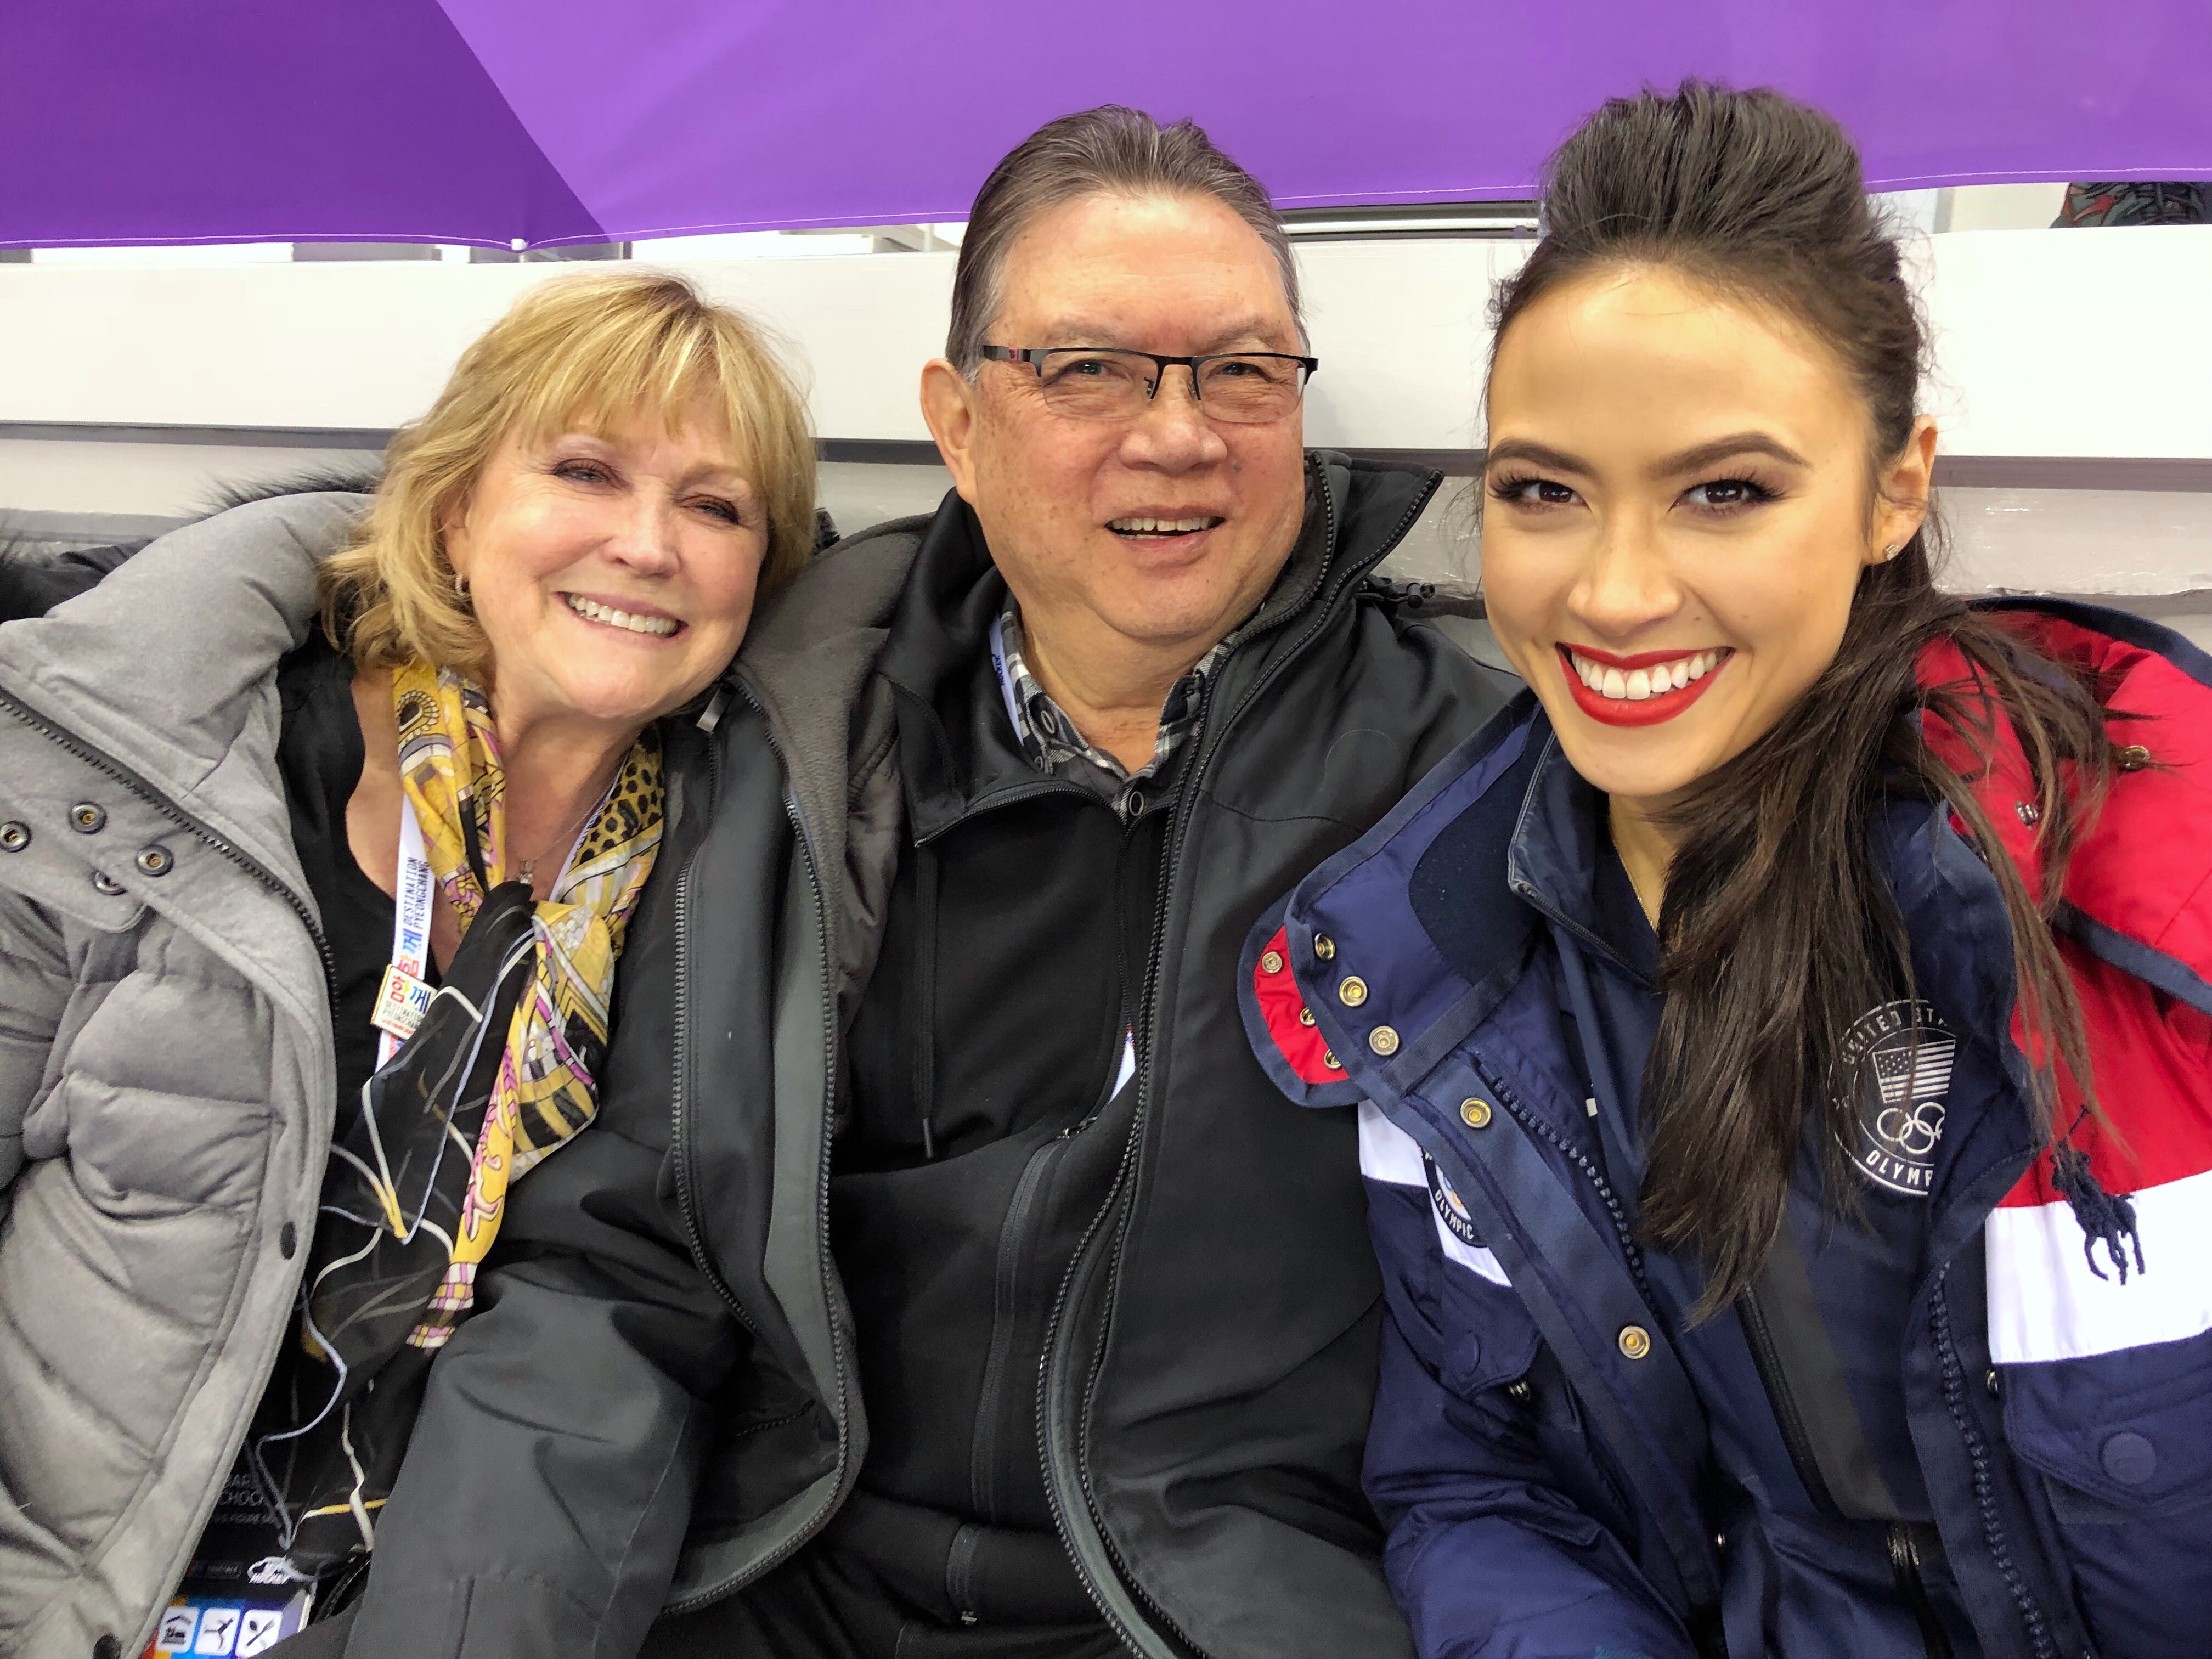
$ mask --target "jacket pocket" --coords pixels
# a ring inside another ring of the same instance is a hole
[[[2060,1556],[2072,1571],[2077,1601],[2104,1654],[2131,1659],[2178,1659],[2203,1653],[2202,1608],[2212,1596],[2212,1332],[2193,1338],[2074,1359],[2008,1366],[2004,1376],[2006,1435],[2014,1455],[2039,1477]]]
[[[1424,1155],[1420,1160],[1428,1220],[1434,1229],[1436,1248],[1431,1255],[1443,1340],[1440,1371],[1446,1386],[1464,1396],[1516,1381],[1528,1370],[1539,1342],[1535,1323],[1462,1200],[1434,1160]]]
[[[1516,1291],[1504,1285],[1494,1283],[1457,1259],[1443,1256],[1437,1266],[1443,1340],[1440,1371],[1446,1386],[1464,1397],[1515,1382],[1528,1370],[1540,1343],[1535,1324]]]
[[[2008,1367],[2006,1381],[2005,1424],[2012,1450],[2069,1496],[2092,1500],[2081,1511],[2105,1520],[2162,1515],[2212,1504],[2212,1332],[2194,1339],[2082,1358]]]

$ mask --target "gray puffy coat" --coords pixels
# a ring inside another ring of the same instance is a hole
[[[276,666],[314,624],[317,558],[342,543],[362,504],[359,495],[309,495],[256,503],[164,537],[96,588],[45,617],[0,626],[0,1651],[18,1659],[110,1659],[141,1652],[241,1445],[290,1316],[327,1150],[334,1085],[333,1048],[320,930],[295,855],[276,753],[280,720]]]

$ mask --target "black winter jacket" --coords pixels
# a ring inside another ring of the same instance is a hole
[[[830,1254],[825,1209],[842,1039],[872,966],[903,830],[890,692],[873,668],[918,546],[929,536],[981,533],[953,496],[935,517],[879,526],[828,553],[756,623],[725,690],[669,740],[667,841],[625,949],[609,1072],[596,1126],[518,1188],[475,1314],[440,1358],[348,1651],[381,1658],[635,1653],[653,1617],[735,1593],[799,1549],[845,1501],[866,1447],[850,1317]],[[1366,1238],[1353,1116],[1291,1108],[1252,1057],[1236,1007],[1235,965],[1247,932],[1272,897],[1359,835],[1504,700],[1501,684],[1367,574],[1407,532],[1438,483],[1434,473],[1316,454],[1308,471],[1319,507],[1256,623],[1212,682],[1167,834],[1159,946],[1141,1002],[1136,1122],[1117,1181],[1066,1278],[1046,1352],[1041,1437],[1054,1518],[1089,1590],[1132,1650],[1162,1659],[1384,1659],[1412,1650],[1379,1571],[1379,1531],[1358,1483],[1376,1361],[1381,1284]]]

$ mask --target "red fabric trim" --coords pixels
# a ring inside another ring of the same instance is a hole
[[[2049,616],[2012,611],[2000,619],[2044,656],[2094,669],[2106,679],[2107,706],[2116,714],[2136,716],[2112,722],[2114,742],[2149,749],[2153,767],[2118,775],[2101,813],[2081,836],[2069,864],[2063,896],[2088,918],[2182,963],[2202,978],[2212,981],[2212,693],[2155,653]],[[2007,723],[1999,719],[1993,768],[1977,781],[1976,793],[2032,889],[2040,876],[2036,834],[2018,817],[2018,805],[2033,799],[2024,759]],[[1969,678],[1962,658],[1946,642],[1923,651],[1917,674],[1923,687],[1964,683]],[[1925,723],[1926,739],[1939,757],[1969,778],[1978,770],[1965,736],[1933,718]]]
[[[1306,1083],[1316,1085],[1345,1081],[1346,1074],[1341,1066],[1332,1068],[1325,1062],[1328,1046],[1316,1026],[1303,1024],[1298,1017],[1305,1006],[1290,964],[1286,929],[1279,928],[1263,948],[1255,966],[1253,983],[1256,1005],[1278,1048],[1297,1077]],[[1271,955],[1280,965],[1271,974],[1265,966]]]
[[[2087,1026],[2096,1094],[2112,1127],[2086,1120],[2072,1127],[2078,1109],[2079,1092],[2069,1089],[2062,1096],[2060,1125],[2089,1158],[2092,1171],[2108,1193],[2124,1194],[2212,1170],[2212,1018],[2171,999],[2062,936],[2058,945],[2071,972]],[[2063,1201],[2051,1182],[2052,1158],[2049,1151],[2040,1153],[2001,1205],[2017,1207]],[[2012,1035],[2016,1044],[2024,1036],[2016,1014]]]
[[[2063,896],[2084,915],[2212,979],[2212,693],[2154,653],[2050,616],[2012,611],[2000,619],[2043,656],[2092,668],[2104,678],[2109,708],[2138,717],[2112,723],[2114,742],[2150,750],[2153,767],[2117,775],[2102,811],[2081,836],[2069,863]],[[2106,1191],[2123,1194],[2212,1170],[2212,1021],[2062,936],[2059,942],[2083,1009],[2097,1097],[2112,1122],[2109,1129],[2088,1121],[2074,1128],[2079,1091],[2062,1094],[2059,1125],[2089,1157],[2092,1170]],[[1933,717],[1924,723],[1925,739],[1938,756],[1969,779],[2007,852],[2034,891],[2040,882],[2039,833],[2020,818],[2018,804],[2035,799],[2025,759],[2008,723],[1998,718],[1988,770],[1979,768],[1966,735]],[[1962,657],[1946,642],[1925,650],[1917,670],[1923,687],[1966,683],[1971,678]],[[2002,1202],[2011,1208],[2059,1202],[2046,1151]],[[2024,1030],[2015,1014],[2012,1039],[2025,1047]]]

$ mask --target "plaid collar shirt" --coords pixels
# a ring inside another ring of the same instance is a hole
[[[1165,700],[1152,759],[1133,775],[1113,755],[1089,743],[1030,672],[1024,659],[1024,640],[1018,605],[1010,593],[995,629],[1002,682],[1023,753],[1039,771],[1079,783],[1104,797],[1125,819],[1141,811],[1147,796],[1156,799],[1169,781],[1175,760],[1198,723],[1203,686],[1232,650],[1234,635],[1217,644],[1174,684]]]

